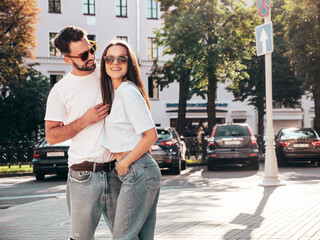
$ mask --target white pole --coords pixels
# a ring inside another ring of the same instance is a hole
[[[274,131],[273,127],[272,108],[272,53],[265,53],[265,71],[266,93],[266,116],[267,120],[266,137],[266,144],[265,162],[264,177],[263,182],[259,184],[260,186],[269,187],[283,186],[285,184],[281,182],[278,173],[278,169],[276,156],[275,152]],[[271,8],[268,15],[264,19],[265,23],[271,22]]]

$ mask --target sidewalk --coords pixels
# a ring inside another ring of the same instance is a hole
[[[257,186],[263,178],[263,170],[253,175],[246,172],[228,171],[210,172],[199,168],[188,174],[187,182],[182,185],[162,185],[159,203],[155,239],[160,240],[252,240],[256,239],[263,240],[269,239],[296,240],[320,240],[320,168],[314,168],[312,174],[306,174],[302,171],[297,172],[281,170],[280,176],[286,185],[281,187],[263,187]],[[70,223],[65,202],[65,197],[61,195],[55,198],[47,199],[0,210],[0,240],[41,240],[46,239],[50,240],[67,239]],[[96,240],[111,239],[111,235],[102,218],[96,233]]]

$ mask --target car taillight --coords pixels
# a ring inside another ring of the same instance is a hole
[[[314,146],[320,146],[320,140],[316,141],[310,143]]]
[[[40,154],[38,149],[37,148],[34,152],[33,157],[35,159],[40,159]]]
[[[249,132],[251,137],[251,143],[252,145],[256,145],[257,143],[256,137],[254,136],[249,126],[247,126]]]
[[[279,142],[280,146],[284,147],[288,147],[290,144],[290,142],[285,141],[281,141]]]
[[[217,127],[215,127],[210,138],[209,142],[209,146],[214,146],[214,140],[215,134],[217,130]]]
[[[173,139],[171,140],[163,141],[162,140],[161,145],[168,146],[172,146],[177,145],[177,140]]]

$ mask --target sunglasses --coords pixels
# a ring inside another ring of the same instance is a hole
[[[106,63],[106,64],[111,65],[113,64],[116,59],[117,61],[120,65],[123,64],[127,63],[128,59],[128,56],[120,56],[116,57],[112,56],[104,56],[103,58]]]
[[[87,60],[89,56],[89,51],[92,55],[93,54],[96,52],[97,48],[97,42],[89,40],[90,45],[91,45],[88,51],[84,52],[78,56],[74,56],[66,55],[64,56],[71,58],[79,58],[83,61],[86,61]]]

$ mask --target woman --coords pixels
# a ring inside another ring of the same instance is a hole
[[[102,94],[104,103],[110,104],[111,108],[110,113],[105,120],[105,135],[102,140],[102,145],[115,154],[116,160],[116,173],[122,182],[120,193],[118,199],[113,231],[113,239],[124,240],[152,240],[154,235],[156,216],[156,208],[159,196],[161,173],[158,165],[148,152],[149,149],[158,138],[154,123],[151,117],[150,108],[150,102],[143,85],[136,58],[130,46],[126,43],[122,41],[116,41],[108,44],[103,53],[101,60],[101,82]]]

